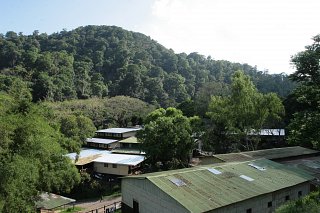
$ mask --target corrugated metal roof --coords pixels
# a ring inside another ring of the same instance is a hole
[[[290,160],[286,161],[282,161],[281,164],[284,164],[295,168],[299,168],[304,170],[308,172],[319,180],[320,180],[320,156],[315,156],[317,157],[311,157],[299,159]],[[320,182],[316,183],[319,184],[320,184]]]
[[[118,142],[122,143],[140,143],[137,139],[137,138],[133,136],[128,138],[127,138]]]
[[[138,154],[145,155],[146,153],[138,149],[126,148],[116,148],[111,151],[112,153],[127,154]]]
[[[83,148],[78,155],[78,158],[76,162],[75,161],[77,154],[78,153],[70,153],[65,156],[69,157],[75,164],[76,165],[84,165],[90,163],[95,159],[103,155],[104,154],[108,154],[112,153],[110,151],[94,149],[89,149]]]
[[[93,162],[106,163],[117,164],[128,165],[132,165],[134,166],[144,161],[145,157],[141,155],[135,155],[117,154],[105,154],[100,157],[94,160],[93,161]]]
[[[253,160],[255,161],[232,163],[216,164],[204,167],[198,167],[186,169],[169,171],[157,173],[126,177],[124,178],[132,178],[148,180],[170,196],[191,212],[204,212],[208,211],[238,202],[257,196],[275,191],[302,183],[313,179],[313,177],[298,169],[290,169],[284,165],[265,159]],[[187,184],[178,186],[169,179],[176,178]],[[265,168],[264,172],[249,165],[249,163]],[[215,174],[208,170],[208,167],[217,170],[222,173]]]
[[[140,130],[142,128],[138,128],[139,127],[135,128],[111,128],[98,130],[95,132],[111,133],[124,133],[136,131]]]
[[[44,209],[49,210],[65,205],[70,203],[75,202],[75,200],[70,198],[65,197],[58,195],[50,193],[45,192],[40,195],[40,200],[36,202],[36,204],[37,208],[41,208]]]
[[[119,140],[110,139],[94,138],[87,138],[86,141],[87,142],[102,144],[109,144],[117,142]]]
[[[241,161],[247,161],[247,160],[263,158],[270,159],[276,159],[292,157],[306,155],[315,154],[320,152],[318,151],[298,146],[293,146],[295,147],[289,147],[277,148],[261,150],[254,151],[250,151],[238,153],[234,153],[222,154],[214,155],[214,158],[215,157],[222,160],[226,162]]]

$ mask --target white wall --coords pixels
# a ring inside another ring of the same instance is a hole
[[[125,176],[123,175],[128,175],[128,171],[129,167],[130,166],[124,165],[115,164],[117,165],[117,168],[113,168],[113,164],[108,164],[108,167],[105,167],[104,163],[94,162],[94,171],[100,173],[107,174],[120,175]]]
[[[158,188],[154,185],[148,181],[144,180],[132,179],[122,179],[121,183],[122,201],[129,207],[133,208],[133,200],[136,200],[139,204],[139,213],[185,213],[190,212],[180,204]]]

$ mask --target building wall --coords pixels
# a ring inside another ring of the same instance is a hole
[[[121,188],[122,194],[122,201],[127,208],[122,209],[122,213],[130,213],[134,211],[132,211],[133,205],[133,199],[139,203],[139,213],[185,213],[189,211],[180,204],[158,188],[154,185],[148,181],[144,180],[134,179],[122,179],[122,184]]]
[[[158,188],[149,181],[145,179],[141,180],[135,179],[122,179],[122,201],[126,206],[124,213],[128,213],[132,212],[133,204],[133,200],[136,200],[139,204],[139,213],[162,213],[168,212],[177,213],[190,212],[176,201]],[[289,196],[290,200],[295,200],[299,198],[298,192],[301,191],[303,197],[310,192],[310,187],[309,183],[305,183],[271,193],[263,195],[237,203],[233,204],[210,211],[208,212],[219,213],[245,213],[251,208],[251,213],[270,213],[275,211],[275,209],[286,202],[286,196]],[[272,201],[272,206],[268,208],[268,202]]]
[[[115,164],[116,166],[116,168],[113,168],[113,164],[109,164],[105,165],[104,163],[94,162],[94,171],[100,173],[106,174],[121,175],[121,176],[128,175],[129,166],[125,165]]]
[[[284,189],[271,193],[263,195],[237,203],[224,207],[211,211],[209,212],[216,213],[246,213],[248,209],[252,208],[252,213],[270,213],[275,211],[275,209],[279,207],[286,202],[286,196],[289,196],[290,200],[295,200],[299,198],[298,192],[301,191],[302,195],[300,196],[304,196],[307,195],[310,191],[310,184],[308,183],[305,183]],[[268,207],[268,202],[269,202],[272,201],[272,207]]]

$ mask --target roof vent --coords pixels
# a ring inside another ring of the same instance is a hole
[[[267,169],[265,167],[261,167],[251,163],[247,165],[249,165],[250,166],[261,171],[265,171]]]
[[[169,180],[177,186],[183,186],[187,185],[183,180],[176,178],[169,178]]]
[[[255,180],[254,179],[245,175],[240,175],[240,178],[242,178],[246,180],[251,182],[251,181]]]
[[[222,173],[221,171],[220,173],[220,171],[213,168],[208,168],[207,170],[214,174],[218,175]]]

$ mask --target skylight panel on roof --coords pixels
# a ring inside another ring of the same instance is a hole
[[[176,178],[169,178],[169,180],[177,186],[183,186],[187,185],[183,180]]]
[[[251,182],[251,181],[255,180],[254,179],[245,175],[240,175],[240,178],[242,178],[246,180]]]
[[[265,171],[267,169],[265,167],[261,167],[252,163],[249,163],[251,164],[247,164],[250,166],[261,171]]]
[[[212,168],[208,168],[207,170],[214,174],[218,175],[222,173],[222,172],[219,171],[219,170]]]

